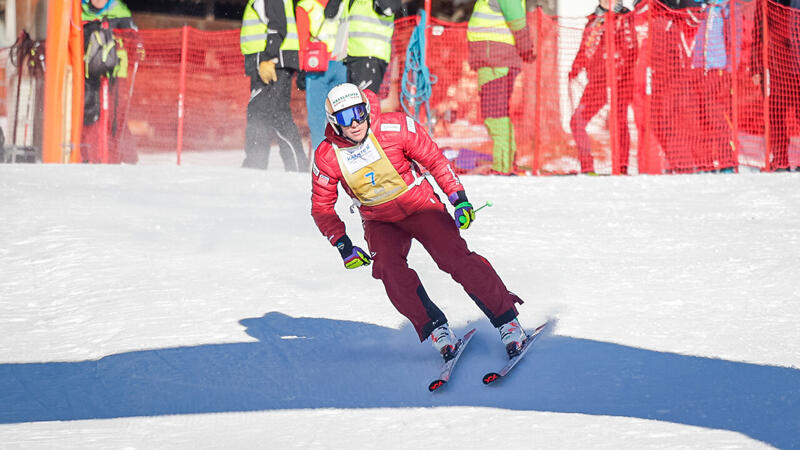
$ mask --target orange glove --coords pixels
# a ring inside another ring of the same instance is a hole
[[[275,66],[278,60],[274,59],[269,60],[260,62],[258,68],[258,72],[261,79],[265,84],[269,84],[272,82],[277,81],[277,76]]]

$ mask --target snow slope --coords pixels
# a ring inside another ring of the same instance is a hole
[[[480,376],[503,363],[504,352],[496,332],[462,290],[414,244],[409,260],[458,333],[477,326],[478,332],[451,383],[435,395],[425,389],[438,370],[438,357],[428,342],[419,344],[412,329],[392,307],[368,268],[348,272],[309,218],[309,175],[220,167],[145,165],[135,166],[0,165],[0,448],[424,448],[444,443],[453,448],[484,448],[511,443],[523,448],[800,448],[800,175],[768,174],[608,177],[466,177],[462,179],[474,203],[494,202],[464,234],[472,249],[489,259],[511,289],[525,300],[519,319],[529,328],[551,317],[558,323],[508,379],[493,387],[482,386]],[[359,221],[341,200],[338,207],[356,244],[363,244]]]

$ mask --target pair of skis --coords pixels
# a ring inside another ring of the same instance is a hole
[[[548,325],[548,322],[545,323],[536,328],[532,333],[528,334],[518,355],[509,359],[505,365],[498,372],[490,372],[484,375],[482,379],[483,383],[487,385],[492,383],[508,375],[510,372],[525,355]],[[439,377],[430,383],[428,389],[432,392],[438,390],[448,382],[457,363],[465,349],[476,332],[476,329],[472,329],[463,336],[457,343],[455,357],[443,363]]]

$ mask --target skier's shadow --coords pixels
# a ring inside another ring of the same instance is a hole
[[[504,353],[495,330],[484,320],[475,324],[479,329],[451,382],[441,393],[427,393],[426,385],[437,373],[439,362],[428,343],[416,344],[414,331],[408,328],[397,330],[359,322],[314,318],[294,318],[274,311],[260,318],[245,319],[240,322],[258,342],[193,346],[121,353],[94,361],[11,364],[0,364],[0,423],[280,409],[475,406],[643,418],[738,432],[780,448],[795,447],[800,430],[800,370],[651,351],[610,343],[553,335],[544,336],[521,365],[497,386],[485,387],[480,382],[481,375],[503,363]]]

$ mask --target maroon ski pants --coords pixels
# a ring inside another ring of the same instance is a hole
[[[372,277],[382,280],[389,299],[398,311],[410,320],[418,334],[420,341],[424,341],[435,328],[447,322],[446,317],[427,295],[416,272],[408,266],[407,258],[413,238],[421,243],[439,267],[461,285],[496,328],[517,316],[516,303],[523,303],[520,299],[509,291],[488,261],[481,256],[469,250],[453,220],[441,203],[441,209],[428,209],[413,214],[398,222],[364,221],[365,238],[374,257]]]

